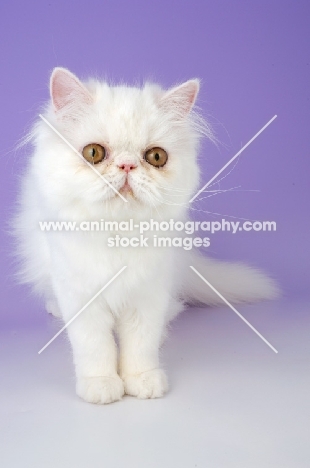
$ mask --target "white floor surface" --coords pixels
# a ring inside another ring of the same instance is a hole
[[[309,302],[287,303],[283,301],[238,307],[240,311],[278,351],[277,355],[228,308],[210,309],[193,309],[186,312],[174,323],[162,352],[162,360],[170,379],[170,392],[161,400],[139,400],[126,396],[121,402],[100,406],[84,403],[75,394],[70,347],[64,335],[60,336],[40,356],[36,353],[55,333],[61,326],[50,316],[38,328],[22,327],[3,330],[0,335],[1,384],[0,389],[0,468],[194,468],[310,468],[310,325]]]

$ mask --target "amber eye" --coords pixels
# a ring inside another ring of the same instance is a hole
[[[147,150],[144,156],[145,160],[150,164],[156,167],[161,167],[165,165],[168,159],[168,155],[164,149],[157,147]]]
[[[88,145],[84,147],[82,152],[83,156],[88,162],[92,164],[96,164],[100,163],[104,158],[105,160],[106,153],[105,148],[102,146],[98,144],[93,143]]]

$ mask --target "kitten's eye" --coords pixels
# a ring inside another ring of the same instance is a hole
[[[93,164],[97,164],[101,162],[106,156],[106,151],[104,147],[98,144],[93,143],[95,144],[90,144],[84,147],[82,153],[84,157],[89,163]]]
[[[161,167],[165,165],[168,159],[168,155],[165,150],[162,149],[162,148],[156,147],[147,151],[144,156],[145,160],[150,164],[156,167]]]

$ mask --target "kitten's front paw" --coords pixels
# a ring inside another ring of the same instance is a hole
[[[168,389],[168,384],[166,375],[163,370],[159,369],[155,369],[150,371],[144,372],[140,374],[134,375],[128,375],[123,378],[125,387],[125,393],[129,395],[135,396],[142,399],[153,398],[158,398],[163,396]]]
[[[124,394],[124,385],[122,380],[117,374],[114,376],[100,377],[96,377],[78,378],[76,386],[76,394],[86,401],[92,403],[101,404],[105,404],[120,400]]]

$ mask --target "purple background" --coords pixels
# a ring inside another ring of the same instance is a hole
[[[243,218],[277,221],[277,233],[218,234],[212,238],[211,254],[220,258],[244,260],[267,270],[279,279],[286,297],[306,296],[308,292],[309,249],[307,232],[309,228],[309,158],[310,6],[309,2],[275,1],[181,1],[161,0],[156,2],[107,0],[90,2],[14,1],[0,7],[1,55],[1,214],[3,230],[1,234],[1,251],[2,323],[23,322],[36,323],[41,320],[41,307],[26,293],[27,289],[16,285],[13,278],[12,242],[6,232],[6,224],[13,210],[19,184],[18,177],[25,163],[25,151],[15,151],[15,146],[34,120],[40,106],[48,97],[49,74],[55,65],[67,67],[82,78],[95,74],[117,82],[141,83],[146,79],[152,79],[166,86],[194,77],[202,78],[202,87],[198,102],[205,116],[210,115],[221,144],[217,147],[205,141],[201,150],[202,186],[274,115],[279,116],[241,156],[234,170],[220,183],[223,189],[239,186],[243,190],[259,190],[258,192],[240,191],[225,193],[195,204],[196,208]],[[192,212],[195,218],[210,219],[207,214]]]

